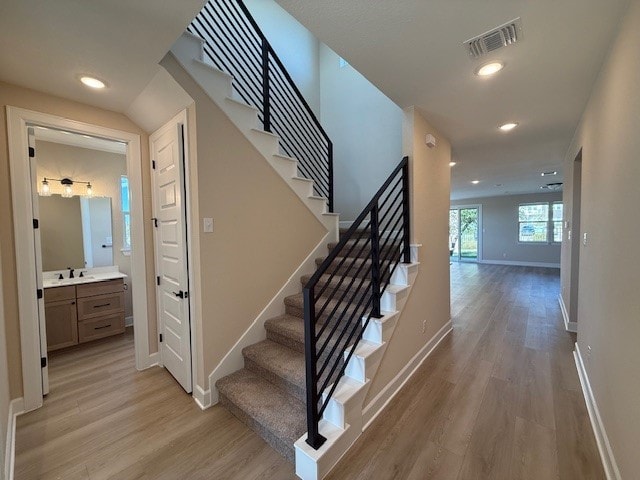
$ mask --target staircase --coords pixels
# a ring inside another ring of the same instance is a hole
[[[284,305],[285,313],[265,321],[266,339],[243,349],[244,368],[218,381],[215,386],[219,391],[219,401],[236,416],[258,433],[276,450],[293,463],[297,461],[294,445],[298,442],[297,448],[313,455],[304,439],[307,428],[305,358],[304,294],[300,293],[285,298]],[[357,437],[352,430],[361,430],[362,426],[357,429],[358,415],[355,411],[347,421],[347,412],[355,405],[361,409],[366,391],[393,331],[399,310],[409,292],[411,278],[417,271],[417,262],[400,265],[383,297],[383,316],[370,323],[350,363],[324,420],[325,433],[337,437],[353,424],[351,435],[345,437],[349,446]],[[344,271],[345,265],[354,260],[357,265],[368,260],[370,249],[355,249],[348,257],[337,256],[332,262],[334,272]],[[326,294],[348,291],[347,287],[354,279],[349,277],[339,285],[338,278],[325,274],[318,285],[319,290],[327,286]],[[349,310],[349,302],[336,302],[338,311]],[[300,280],[301,288],[310,280],[310,275],[303,275]],[[336,462],[343,452],[338,453],[338,448],[332,455]],[[328,244],[329,253],[338,243],[333,242]],[[319,325],[325,325],[328,320],[327,316],[319,321]],[[349,241],[348,246],[358,245],[359,241]],[[320,265],[324,259],[320,258],[316,262]],[[414,248],[412,256],[418,255]],[[302,478],[312,478],[307,474]]]
[[[235,357],[214,377],[219,401],[291,462],[295,462],[296,474],[303,479],[323,478],[361,434],[364,427],[363,415],[365,399],[418,269],[417,247],[409,244],[409,181],[408,158],[403,159],[349,229],[339,230],[337,214],[333,213],[333,163],[331,142],[241,0],[210,0],[169,53],[247,138],[327,230],[327,257],[316,259],[315,268],[302,265],[298,293],[284,297],[280,314],[264,321],[264,334],[245,334],[238,344],[247,346],[235,349]],[[291,281],[286,287],[288,292],[294,292]],[[170,62],[161,63],[171,72]],[[264,340],[250,344],[249,338]],[[234,371],[243,362],[244,368]]]

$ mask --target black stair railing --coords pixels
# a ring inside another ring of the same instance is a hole
[[[304,305],[307,417],[308,434],[306,442],[316,450],[326,441],[319,432],[319,422],[371,318],[381,318],[381,295],[389,284],[395,269],[400,261],[410,263],[410,223],[408,158],[404,157],[372,199],[306,284],[303,289]]]
[[[264,130],[278,135],[283,153],[298,160],[298,170],[303,176],[314,181],[314,194],[327,198],[329,211],[333,213],[333,144],[315,115],[242,0],[210,0],[187,28],[189,32],[203,39],[205,56],[219,69],[233,75],[233,88],[243,101],[258,108]]]

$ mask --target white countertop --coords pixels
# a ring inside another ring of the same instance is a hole
[[[55,271],[43,273],[43,288],[48,288],[73,285],[92,283],[116,279],[123,278],[127,278],[127,275],[119,272],[117,267],[96,267],[98,268],[82,269],[76,270],[74,278],[68,278],[69,274],[68,270]],[[58,278],[61,273],[65,277],[61,280]],[[84,273],[82,277],[79,276],[81,271]]]

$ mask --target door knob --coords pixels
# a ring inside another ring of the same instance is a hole
[[[171,292],[177,297],[182,298],[186,298],[188,293],[181,290],[178,292]]]

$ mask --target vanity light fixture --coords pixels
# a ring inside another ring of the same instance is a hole
[[[60,182],[63,186],[63,190],[62,197],[67,198],[73,197],[73,181],[67,178],[63,178]]]
[[[41,184],[41,188],[39,194],[41,196],[51,196],[52,193],[50,187],[49,181],[53,181],[60,182],[63,188],[61,196],[65,198],[69,198],[74,196],[73,187],[74,183],[82,184],[86,184],[86,191],[85,195],[88,197],[92,197],[94,192],[91,183],[87,181],[74,181],[69,178],[57,179],[48,178],[44,178]]]
[[[47,182],[47,178],[44,178],[41,185],[40,195],[43,196],[51,196],[50,186],[48,180]]]

